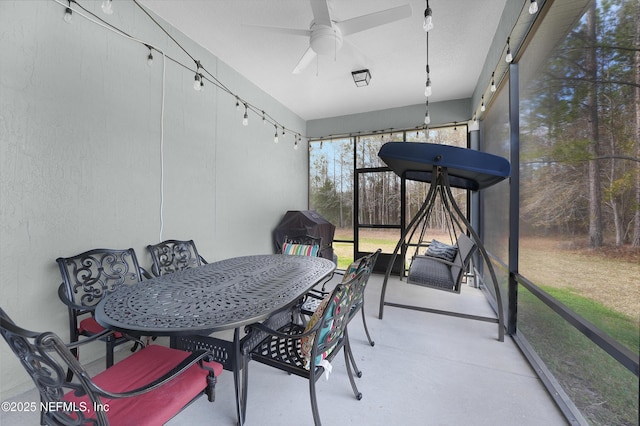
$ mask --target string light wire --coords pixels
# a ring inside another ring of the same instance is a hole
[[[198,73],[203,85],[205,80],[220,89],[224,92],[237,98],[247,106],[247,110],[263,118],[263,121],[276,125],[289,132],[302,138],[308,138],[300,133],[288,128],[277,121],[274,117],[237,95],[224,84],[201,64],[199,68],[194,69],[184,64],[178,60],[168,55],[159,48],[149,43],[139,39],[112,25],[84,7],[75,0],[68,1],[58,0],[53,1],[74,12],[91,22],[130,40],[141,44],[150,49],[152,49],[163,55],[163,61],[168,60],[177,65],[195,74]],[[190,58],[195,64],[200,62],[192,55],[143,7],[139,4],[137,0],[133,0],[133,3],[148,16],[150,20]],[[72,5],[77,6],[77,8],[70,6]]]
[[[509,68],[509,64],[513,61],[513,54],[511,50],[511,39],[517,26],[522,24],[521,20],[528,15],[529,22],[528,20],[529,29],[536,18],[533,14],[539,10],[538,1],[524,0],[523,5],[520,12],[519,17],[514,24],[508,36],[495,69],[492,73],[490,79],[490,83],[488,86],[488,97],[486,103],[484,93],[482,96],[481,103],[477,108],[480,112],[484,112],[491,101],[491,95],[497,91],[497,87],[508,72]],[[531,12],[530,8],[534,2],[535,4],[535,12]],[[497,86],[495,79],[497,73],[499,76]],[[502,73],[498,72],[501,67],[505,68]],[[473,116],[477,119],[477,109]],[[517,54],[517,48],[513,51]],[[525,14],[525,10],[528,12]]]

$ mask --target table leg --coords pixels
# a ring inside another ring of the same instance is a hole
[[[242,365],[242,358],[240,350],[240,329],[235,327],[234,334],[234,346],[233,355],[234,359],[233,361],[234,365],[233,369],[236,401],[236,405],[238,424],[239,426],[243,426],[244,414],[242,408],[243,406],[241,384],[240,376]]]

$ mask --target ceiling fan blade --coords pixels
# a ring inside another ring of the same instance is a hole
[[[292,72],[294,74],[298,74],[310,64],[312,60],[316,57],[316,53],[309,47],[305,52],[298,62],[296,66]]]
[[[261,30],[263,30],[275,33],[291,35],[299,36],[303,36],[310,37],[312,31],[302,29],[288,28],[268,26],[256,25],[246,24],[242,24],[245,26]]]
[[[410,17],[412,13],[411,5],[407,4],[405,5],[349,19],[342,21],[336,24],[340,29],[344,36],[355,33]]]
[[[328,5],[327,0],[310,0],[314,18],[314,22],[317,24],[321,24],[331,26],[331,18]]]
[[[349,62],[353,65],[354,69],[360,69],[369,68],[375,65],[373,61],[358,47],[347,39],[344,39],[344,43],[341,53],[347,57],[348,57]]]

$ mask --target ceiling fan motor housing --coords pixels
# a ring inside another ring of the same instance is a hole
[[[340,50],[343,44],[343,39],[341,31],[338,27],[321,24],[317,24],[313,23],[311,27],[310,46],[315,53],[321,55],[330,55]]]

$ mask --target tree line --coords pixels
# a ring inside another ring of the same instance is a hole
[[[568,236],[572,238],[586,238],[591,247],[602,247],[606,237],[617,245],[629,244],[640,248],[640,2],[636,0],[600,0],[592,3],[579,23],[547,57],[521,95],[521,165],[521,226],[525,232]],[[357,169],[385,166],[376,155],[382,144],[389,141],[422,141],[464,146],[466,130],[461,135],[451,128],[412,132],[399,132],[346,138],[325,143],[325,149],[317,149],[317,144],[312,144],[310,187],[310,206],[339,228],[353,227],[354,187]],[[358,173],[359,197],[358,221],[364,224],[398,224],[400,216],[400,180],[392,173]],[[408,204],[407,220],[414,215],[426,195],[427,185],[419,182],[407,182]],[[444,217],[435,213],[432,227],[444,226]]]
[[[608,234],[617,246],[629,243],[634,247],[640,247],[640,3],[636,0],[604,0],[591,3],[583,18],[551,55],[528,88],[524,108],[526,114],[521,125],[521,141],[523,196],[521,201],[523,222],[530,230],[575,235],[587,234],[590,247],[602,247]]]

